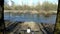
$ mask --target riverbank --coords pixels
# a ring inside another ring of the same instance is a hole
[[[18,13],[22,14],[20,13],[26,14],[24,13],[36,14],[42,14],[46,15],[53,14],[57,14],[57,11],[50,11],[46,12],[48,11],[44,11],[40,10],[42,11],[30,10],[4,10],[4,13],[10,13],[8,12],[13,13]]]

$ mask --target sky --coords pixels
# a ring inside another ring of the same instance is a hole
[[[39,2],[40,2],[41,6],[44,1],[49,1],[49,2],[58,4],[58,0],[11,0],[14,1],[15,4],[18,5],[22,5],[22,3],[25,4],[32,6],[30,5],[35,5]],[[11,3],[10,0],[8,0],[8,3],[11,7]]]

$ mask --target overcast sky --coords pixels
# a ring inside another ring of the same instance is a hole
[[[35,6],[39,1],[41,5],[44,1],[49,1],[49,2],[58,4],[58,0],[11,0],[14,1],[16,5],[22,5],[22,1],[24,5],[25,4],[30,5],[30,6],[34,4]],[[11,5],[11,4],[10,0],[8,0],[8,4]]]

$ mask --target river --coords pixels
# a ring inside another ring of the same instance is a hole
[[[44,15],[33,14],[33,15],[28,13],[24,14],[15,14],[17,15],[10,13],[12,14],[8,13],[4,13],[4,20],[9,20],[13,22],[18,21],[16,22],[20,21],[24,22],[25,21],[32,21],[42,23],[51,23],[55,24],[56,20],[56,15],[50,15],[49,17],[45,17]]]

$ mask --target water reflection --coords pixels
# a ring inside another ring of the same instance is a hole
[[[12,14],[7,13],[7,15],[5,12],[4,17],[5,20],[16,21],[33,21],[37,22],[50,23],[55,23],[56,17],[56,15],[51,15],[48,17],[47,18],[43,15],[33,14],[33,15],[28,13],[24,14],[18,14],[20,15],[16,14],[14,14],[10,13]]]

